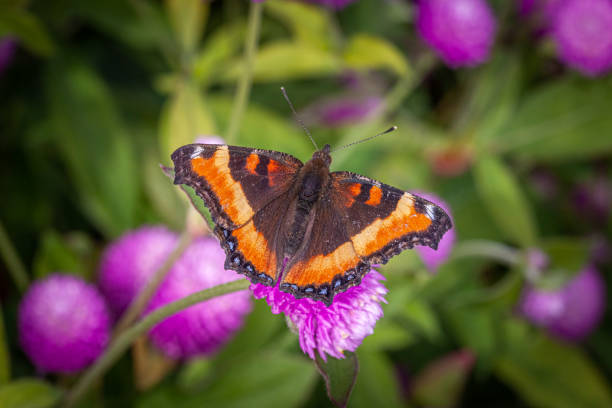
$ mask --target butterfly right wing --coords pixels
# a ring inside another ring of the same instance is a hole
[[[290,189],[297,173],[303,164],[292,156],[279,152],[224,145],[191,144],[179,148],[171,155],[175,168],[175,184],[187,184],[195,190],[209,209],[216,226],[214,231],[226,253],[225,267],[246,275],[253,281],[271,285],[276,281],[276,257],[274,245],[281,208],[275,208],[283,205],[288,200],[281,197]]]

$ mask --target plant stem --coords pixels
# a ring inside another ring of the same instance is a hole
[[[0,253],[15,284],[19,291],[23,293],[27,288],[29,284],[29,278],[27,272],[6,232],[2,223],[0,221]]]
[[[63,402],[62,406],[71,407],[75,405],[95,381],[105,373],[139,336],[158,323],[172,315],[191,306],[218,296],[241,290],[247,289],[251,283],[245,279],[240,279],[231,282],[215,286],[192,294],[176,301],[167,304],[151,312],[126,330],[114,339],[105,352],[79,379],[75,385],[66,396]]]
[[[225,136],[226,143],[235,143],[235,139],[240,127],[241,122],[248,102],[252,81],[253,63],[257,49],[263,8],[263,3],[259,2],[251,2],[249,12],[247,32],[245,41],[244,60],[243,70],[239,79],[228,129]]]
[[[174,249],[168,256],[164,262],[154,274],[143,289],[138,294],[135,300],[132,302],[115,327],[115,337],[123,331],[137,319],[140,315],[174,264],[180,257],[191,243],[194,237],[186,229],[182,234],[179,241]]]
[[[510,265],[518,265],[522,260],[521,251],[497,242],[484,240],[473,240],[460,243],[455,247],[452,258],[477,257],[491,258]]]

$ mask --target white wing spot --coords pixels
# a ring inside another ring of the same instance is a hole
[[[433,205],[431,204],[427,204],[425,207],[427,216],[432,220],[435,220],[435,209]]]
[[[202,148],[204,147],[198,146],[196,147],[195,147],[190,157],[193,159],[199,156],[200,156],[204,149]]]

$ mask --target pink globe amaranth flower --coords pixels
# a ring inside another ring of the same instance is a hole
[[[418,254],[429,271],[435,273],[440,265],[444,263],[449,257],[454,246],[456,238],[455,229],[453,228],[447,231],[441,239],[436,250],[427,246],[416,246],[415,249]],[[446,202],[434,194],[418,192],[413,193],[439,206],[448,214],[452,222],[452,215]]]
[[[252,310],[249,290],[243,290],[214,298],[190,307],[162,321],[151,329],[149,336],[153,343],[170,357],[177,359],[213,353],[230,339],[233,334],[243,325],[244,317]],[[224,267],[225,253],[214,238],[197,238],[176,262],[152,299],[147,309],[147,313],[168,303],[178,300],[198,291],[243,278],[242,276],[233,271],[226,271]]]
[[[162,226],[145,226],[127,233],[111,244],[105,251],[101,260],[99,272],[99,286],[115,316],[120,315],[127,307],[151,277],[161,266],[168,256],[174,249],[178,242],[178,237],[176,233],[170,231]]]
[[[588,76],[597,76],[605,73],[612,68],[612,18],[612,0],[563,0],[556,9],[552,19],[552,36],[557,45],[559,58],[569,66]]]
[[[80,278],[70,275],[53,274],[32,284],[21,301],[18,313],[18,326],[20,343],[27,356],[41,372],[66,373],[74,373],[86,367],[99,357],[108,343],[110,335],[110,317],[103,297],[94,286],[87,283]]]
[[[305,0],[306,2],[311,3],[318,4],[327,7],[331,9],[338,10],[342,9],[346,7],[350,4],[356,1],[357,0]]]
[[[326,361],[327,355],[337,358],[344,358],[343,351],[355,351],[365,337],[372,334],[377,320],[383,316],[383,311],[380,303],[385,301],[384,297],[388,290],[381,282],[385,278],[373,269],[363,277],[360,285],[352,287],[341,293],[336,294],[332,304],[328,307],[322,302],[307,298],[297,299],[291,294],[283,292],[277,286],[271,287],[260,284],[251,284],[251,290],[257,299],[265,298],[274,314],[284,313],[298,333],[300,346],[309,357],[314,360],[316,351]]]
[[[420,0],[418,4],[417,19],[417,30],[426,43],[451,67],[472,66],[482,63],[487,59],[494,41],[496,26],[495,17],[485,0]]]
[[[11,63],[17,48],[17,43],[15,39],[9,36],[4,37],[0,38],[0,73],[1,75],[4,71]]]
[[[592,266],[587,266],[576,276],[560,289],[551,291],[541,290],[531,287],[525,289],[519,304],[519,309],[524,316],[536,325],[546,328],[551,334],[566,340],[573,341],[581,340],[592,332],[601,320],[604,312],[606,303],[605,284],[598,271]]]

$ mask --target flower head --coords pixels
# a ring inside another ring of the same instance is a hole
[[[455,67],[476,65],[483,62],[487,59],[494,40],[496,26],[495,17],[485,0],[420,0],[418,4],[417,29],[424,41],[450,66]]]
[[[307,298],[297,299],[291,294],[280,291],[278,287],[270,287],[260,284],[250,285],[254,295],[257,299],[265,298],[274,314],[284,313],[288,319],[294,326],[299,335],[299,341],[302,349],[310,358],[315,359],[315,350],[326,361],[327,355],[337,358],[344,358],[343,351],[355,351],[365,337],[372,334],[377,320],[382,317],[383,311],[380,303],[385,301],[384,297],[387,290],[381,282],[385,278],[374,269],[364,276],[360,285],[352,287],[341,293],[336,294],[332,303],[328,308],[324,303]]]
[[[557,45],[560,59],[568,65],[589,76],[594,76],[603,74],[612,68],[612,13],[612,0],[566,0],[561,2],[555,11],[552,21],[552,36]]]
[[[195,143],[204,144],[225,144],[225,142],[221,137],[214,135],[203,135],[196,138]]]
[[[101,354],[108,342],[110,333],[110,318],[103,298],[95,287],[77,277],[69,275],[53,274],[46,278],[36,282],[28,289],[19,306],[18,323],[20,343],[25,352],[37,368],[43,372],[74,373],[86,367]]]
[[[441,239],[436,250],[427,246],[418,246],[414,248],[429,271],[436,272],[439,266],[447,260],[453,249],[456,237],[454,228],[451,228]],[[433,194],[417,192],[415,194],[432,202],[440,207],[452,218],[448,205],[441,199]]]
[[[151,341],[171,358],[186,358],[196,355],[212,353],[231,338],[235,331],[241,327],[245,316],[251,309],[250,294],[246,289],[214,298],[190,307],[164,320],[152,328],[149,334]],[[234,271],[226,271],[224,267],[225,253],[214,238],[199,238],[188,247],[169,272],[148,306],[147,312],[196,292],[224,283],[243,278]]]
[[[519,305],[520,312],[535,324],[545,328],[552,334],[567,340],[579,340],[591,333],[601,320],[605,307],[605,284],[598,271],[592,266],[587,266],[576,276],[563,287],[552,291],[541,290],[531,287],[526,288]]]
[[[178,239],[176,234],[161,226],[139,228],[124,235],[108,247],[103,255],[100,265],[99,278],[99,285],[108,302],[111,309],[117,315],[122,313],[150,278],[163,263],[176,246]]]

